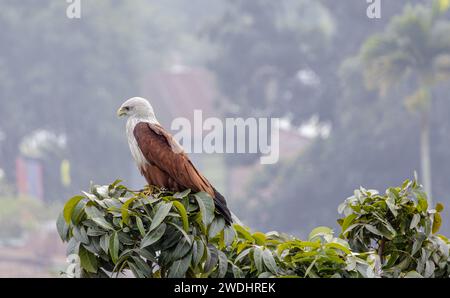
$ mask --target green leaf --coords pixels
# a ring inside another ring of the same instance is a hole
[[[106,234],[100,237],[100,239],[99,244],[102,249],[105,253],[107,253],[109,252],[109,248],[110,236],[107,234]]]
[[[94,217],[96,218],[91,218],[92,222],[93,221],[100,226],[107,230],[114,230],[114,227],[109,223],[104,219],[106,218],[100,217]]]
[[[397,217],[398,213],[396,209],[395,200],[395,199],[392,194],[393,194],[392,189],[389,190],[392,190],[388,192],[388,198],[386,199],[386,203],[389,209],[394,216],[395,217]]]
[[[76,196],[72,198],[65,204],[63,211],[64,217],[66,223],[70,223],[71,221],[72,214],[76,206],[81,200],[85,198],[84,196]]]
[[[387,262],[384,266],[385,269],[388,269],[395,265],[396,261],[398,260],[400,256],[398,252],[392,252],[392,254],[388,257],[388,261]]]
[[[83,245],[80,245],[79,249],[80,265],[82,268],[88,272],[92,273],[96,273],[98,271],[98,267],[97,260],[94,254],[93,254],[84,248]]]
[[[69,240],[68,235],[69,227],[66,223],[63,213],[60,213],[57,219],[56,225],[58,233],[60,237],[63,241],[67,241]]]
[[[137,253],[142,257],[154,263],[157,263],[158,261],[156,257],[156,254],[152,251],[148,251],[150,250],[143,248],[145,249],[135,249],[136,253]]]
[[[409,271],[405,276],[405,278],[422,278],[424,277],[417,272],[413,270],[414,271]]]
[[[162,223],[159,227],[154,230],[147,233],[142,240],[141,243],[140,247],[141,249],[151,245],[155,243],[159,240],[161,239],[165,232],[167,227],[165,223]]]
[[[411,253],[412,257],[413,256],[422,248],[422,244],[425,238],[426,237],[419,237],[414,241]]]
[[[434,216],[432,227],[432,233],[434,234],[438,232],[441,226],[442,222],[442,218],[440,214],[441,213],[435,213]]]
[[[105,185],[103,186],[97,186],[93,191],[94,194],[98,195],[99,198],[104,199],[102,198],[107,198],[109,195],[109,186]]]
[[[170,268],[169,271],[168,277],[171,278],[183,278],[189,268],[191,261],[192,254],[188,254],[183,258],[174,262]]]
[[[237,266],[233,264],[232,265],[232,269],[234,277],[235,278],[245,278],[245,275],[243,271]]]
[[[357,217],[357,215],[353,213],[351,214],[345,218],[342,224],[342,231],[344,231],[344,233],[347,229],[353,222]]]
[[[225,226],[225,222],[223,218],[221,217],[216,217],[212,222],[209,228],[209,232],[208,234],[209,238],[213,238],[223,230]]]
[[[349,248],[339,243],[334,242],[330,242],[325,244],[324,247],[329,248],[334,248],[338,249],[342,251],[346,254],[351,254],[351,252]]]
[[[271,251],[268,249],[264,249],[263,254],[263,259],[264,263],[269,270],[274,274],[276,275],[278,271],[278,267],[277,266],[274,258]]]
[[[236,257],[235,262],[236,263],[238,263],[249,254],[252,250],[252,248],[248,248],[244,250]]]
[[[164,237],[161,237],[159,241],[157,243],[158,246],[166,248],[170,248],[172,247],[182,239],[182,235],[180,234],[176,228],[171,225],[167,225],[164,223],[160,224],[162,225],[166,225],[166,230],[164,234]]]
[[[92,202],[88,202],[86,205],[85,210],[85,212],[88,218],[92,218],[99,217],[103,218],[105,214],[96,207],[94,205]]]
[[[263,272],[263,251],[260,247],[256,246],[255,247],[253,250],[253,256],[255,264],[255,266],[258,272]]]
[[[202,221],[205,226],[207,226],[213,221],[214,217],[214,216],[215,207],[213,199],[205,192],[199,192],[194,195],[197,201],[200,208],[200,212],[202,217]]]
[[[133,256],[130,258],[132,258],[134,262],[141,272],[143,276],[147,278],[151,276],[152,269],[151,268],[141,257],[137,256]]]
[[[80,242],[76,241],[75,238],[71,238],[68,242],[66,249],[66,255],[77,254],[79,253]]]
[[[206,273],[210,273],[218,263],[218,251],[216,247],[210,244],[208,244],[207,249],[208,253],[206,263],[205,261],[204,272]]]
[[[235,230],[232,227],[228,226],[224,229],[224,240],[225,246],[230,246],[233,242],[236,236]]]
[[[378,230],[375,226],[368,224],[364,224],[364,226],[367,230],[376,235],[383,237],[384,235],[383,233]]]
[[[269,272],[268,272],[264,272],[260,274],[259,273],[258,278],[271,278],[275,276],[271,273]]]
[[[89,227],[87,230],[87,235],[89,236],[96,237],[104,235],[106,232],[104,230],[97,228]]]
[[[316,242],[308,241],[302,241],[298,240],[292,243],[292,245],[296,247],[306,248],[305,247],[319,248],[321,245],[320,241],[314,241]]]
[[[77,241],[82,243],[85,244],[89,244],[89,239],[86,232],[85,228],[82,226],[80,227],[74,226],[72,230],[73,236]]]
[[[240,237],[249,241],[253,243],[255,241],[250,233],[243,227],[237,224],[232,225]]]
[[[416,214],[418,213],[414,214],[410,224],[410,229],[414,229],[418,224],[420,221],[420,214]]]
[[[179,226],[177,224],[170,222],[172,223],[168,223],[173,226],[183,234],[184,238],[188,241],[191,246],[192,244],[192,242],[189,235]]]
[[[150,226],[149,232],[153,230],[160,225],[167,216],[169,213],[172,207],[172,202],[168,203],[161,203],[161,204],[157,210],[155,215]]]
[[[195,240],[193,244],[193,256],[192,263],[195,268],[198,265],[202,259],[204,255],[205,250],[205,246],[201,240]]]
[[[109,186],[109,190],[111,190],[115,188],[117,186],[123,181],[119,179],[118,179],[116,180],[111,184]]]
[[[424,194],[418,197],[418,208],[417,206],[418,211],[426,211],[428,208],[428,203],[425,195]]]
[[[116,232],[114,232],[110,238],[109,245],[109,250],[113,263],[116,264],[119,256],[119,240],[118,233]]]
[[[424,276],[425,278],[429,278],[433,276],[435,271],[436,267],[433,261],[431,260],[427,260],[426,263],[425,268],[425,272]]]
[[[136,197],[133,197],[129,199],[122,205],[121,210],[122,218],[122,222],[128,225],[129,223],[129,215],[130,217],[128,206],[133,203],[136,199]]]
[[[141,235],[142,236],[144,237],[146,233],[145,230],[143,223],[140,217],[136,216],[135,219],[136,217],[136,224]]]
[[[74,207],[71,218],[71,224],[75,225],[79,225],[81,220],[82,220],[86,213],[85,214],[85,209],[86,203],[84,199],[83,199]]]
[[[177,201],[172,201],[173,204],[178,211],[179,215],[180,214],[183,226],[183,228],[185,232],[189,232],[189,225],[187,212],[184,206],[184,205]]]
[[[143,272],[141,272],[141,271],[137,265],[130,261],[125,262],[127,263],[134,276],[137,278],[145,278],[145,276]]]
[[[179,199],[186,197],[191,191],[190,189],[187,189],[182,192],[178,192],[173,195],[174,198]]]
[[[342,233],[346,238],[347,236],[353,229],[362,225],[363,224],[356,223],[358,224],[353,224],[349,226],[345,231],[344,229]]]
[[[314,238],[319,236],[332,235],[333,235],[333,231],[329,227],[321,226],[322,227],[318,227],[314,229],[313,229],[309,235],[308,239],[311,241]]]
[[[304,277],[310,276],[308,277],[314,277],[314,273],[311,271],[314,266],[316,263],[318,259],[317,257],[310,263],[312,264],[310,264],[305,272]]]
[[[219,270],[218,274],[218,278],[224,278],[227,272],[228,266],[228,259],[226,255],[222,251],[218,251],[219,263],[219,267],[218,265]]]
[[[260,245],[264,245],[266,244],[266,240],[267,238],[265,234],[260,232],[256,232],[252,234],[252,237],[255,239],[256,243],[256,244]]]

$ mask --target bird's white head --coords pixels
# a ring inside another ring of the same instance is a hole
[[[149,101],[143,98],[139,97],[133,97],[124,102],[117,112],[118,117],[123,116],[134,118],[138,118],[147,120],[151,122],[157,122],[155,114],[153,108],[149,102]]]

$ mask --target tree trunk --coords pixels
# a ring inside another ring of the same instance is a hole
[[[432,203],[432,189],[431,166],[430,143],[430,129],[429,110],[422,112],[422,116],[420,137],[421,171],[424,189],[428,196],[428,202],[431,207]]]

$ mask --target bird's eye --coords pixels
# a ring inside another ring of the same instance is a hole
[[[128,107],[124,107],[124,110],[129,111],[130,109],[130,107],[126,106]]]

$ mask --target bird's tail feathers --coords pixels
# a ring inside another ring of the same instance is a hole
[[[225,198],[214,188],[214,200],[215,206],[217,210],[224,218],[227,225],[231,225],[233,222],[233,218],[232,214],[228,208],[227,205]]]

